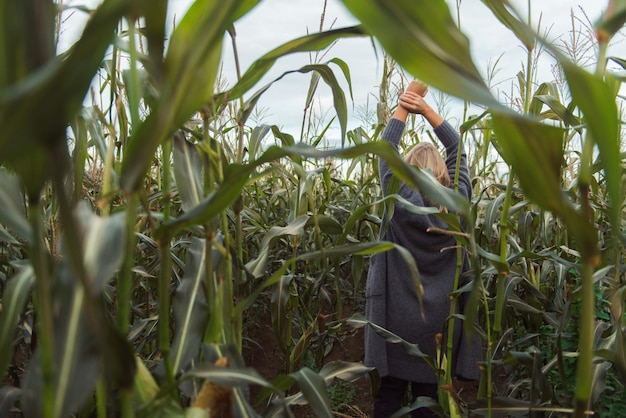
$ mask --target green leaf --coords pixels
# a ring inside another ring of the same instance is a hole
[[[260,285],[255,288],[253,292],[242,301],[237,304],[234,315],[235,317],[243,314],[241,313],[251,306],[256,302],[258,297],[265,288],[272,286],[282,280],[289,268],[291,268],[293,264],[293,258],[292,260],[288,260],[275,272],[266,280]]]
[[[271,245],[275,239],[287,235],[296,236],[304,233],[304,229],[309,219],[309,215],[304,215],[297,218],[287,225],[283,227],[275,226],[271,227],[267,234],[263,237],[257,258],[247,263],[245,268],[255,277],[261,277],[265,272],[266,262],[268,258]]]
[[[243,166],[237,164],[233,164],[224,169],[224,182],[215,190],[201,201],[195,206],[191,208],[181,216],[169,222],[164,224],[154,233],[157,238],[165,236],[172,236],[178,231],[184,228],[188,228],[194,225],[208,223],[239,198],[243,187],[247,184],[249,176],[254,170],[257,164]]]
[[[54,327],[54,337],[53,358],[55,366],[53,376],[54,387],[53,412],[55,416],[67,417],[81,406],[92,395],[98,380],[104,375],[109,383],[121,389],[132,387],[136,368],[136,363],[133,351],[125,337],[117,332],[104,314],[102,301],[92,298],[71,274],[67,265],[59,270],[55,283],[54,300],[58,308],[53,319]],[[36,351],[31,361],[23,383],[22,404],[25,416],[45,416],[42,396],[44,383],[40,366],[40,352]]]
[[[235,19],[257,2],[248,1],[243,4],[234,0],[208,0],[194,2],[172,34],[164,64],[166,76],[163,81],[160,98],[144,122],[133,133],[129,140],[122,164],[121,189],[127,191],[136,190],[140,185],[158,146],[173,134],[191,115],[212,98],[215,79],[219,68],[223,38],[228,28],[232,26]]]
[[[386,341],[386,342],[394,344],[400,344],[407,354],[421,358],[431,367],[435,370],[437,369],[434,359],[420,350],[418,345],[410,343],[388,330],[367,320],[362,314],[356,313],[345,321],[354,328],[361,328],[365,326],[370,326],[374,331],[378,335]]]
[[[245,121],[260,98],[273,84],[288,75],[296,72],[303,73],[313,72],[309,94],[307,98],[307,104],[313,98],[313,94],[316,88],[320,76],[330,88],[333,94],[333,103],[340,123],[342,143],[345,137],[347,122],[347,107],[345,95],[334,74],[328,65],[322,64],[313,64],[304,66],[297,70],[293,70],[285,72],[271,82],[262,87],[249,98],[244,105],[244,112],[240,115],[240,119]]]
[[[484,214],[484,218],[483,227],[485,236],[490,243],[493,231],[493,227],[498,221],[501,207],[506,197],[506,193],[500,193],[496,198],[488,201],[486,209]],[[508,214],[501,214],[505,217],[508,217]]]
[[[354,381],[373,370],[373,368],[364,366],[362,363],[356,362],[349,362],[338,360],[325,364],[319,372],[319,373],[325,380],[328,386],[336,378],[346,381]]]
[[[333,104],[339,120],[341,132],[342,145],[345,137],[347,126],[347,107],[345,95],[334,74],[328,65],[314,64],[303,67],[299,71],[303,72],[314,71],[321,75],[322,78],[331,89],[333,96]]]
[[[309,219],[306,226],[319,226],[321,232],[332,235],[338,235],[343,232],[343,228],[341,224],[334,218],[327,215],[317,214],[313,214]]]
[[[561,177],[560,170],[563,156],[562,151],[564,130],[536,122],[522,116],[493,114],[493,125],[497,134],[502,156],[512,167],[519,179],[527,198],[543,208],[552,211],[563,219],[568,225],[570,233],[576,237],[581,248],[590,254],[595,252],[597,239],[593,226],[587,222],[583,215],[577,211],[573,203],[568,198],[561,187]]]
[[[146,37],[148,46],[148,53],[151,65],[145,67],[148,71],[152,71],[152,77],[156,80],[160,80],[162,76],[163,66],[164,44],[163,40],[166,38],[166,20],[167,16],[168,0],[139,0],[143,3],[141,9],[145,22],[142,33]]]
[[[18,178],[4,167],[0,167],[0,205],[3,209],[0,213],[0,222],[6,226],[14,234],[20,239],[30,243],[32,231],[28,222],[26,210],[25,197]]]
[[[580,131],[580,126],[582,122],[579,118],[574,115],[568,108],[558,101],[558,99],[551,95],[536,95],[533,99],[545,104],[551,109],[566,126],[570,126],[576,128]]]
[[[525,47],[527,51],[533,51],[535,44],[535,39],[533,33],[524,22],[521,21],[507,10],[505,3],[509,3],[501,0],[481,0],[492,12],[497,19],[505,26],[514,33],[516,37],[520,40]]]
[[[8,280],[7,284],[2,296],[2,309],[0,312],[0,377],[4,376],[4,374],[12,358],[15,330],[20,316],[35,282],[35,278],[33,270],[29,264],[18,268],[17,274]]]
[[[208,363],[202,363],[184,374],[181,379],[184,380],[194,377],[209,380],[223,387],[235,387],[244,384],[253,384],[271,388],[277,390],[253,368],[230,368],[221,367]]]
[[[376,241],[372,242],[367,242],[351,244],[338,245],[321,250],[304,253],[299,255],[297,259],[304,260],[315,260],[324,257],[333,257],[333,258],[351,255],[370,255],[398,248],[396,244],[386,241]]]
[[[619,376],[622,381],[626,381],[626,331],[623,331],[623,321],[621,326],[616,327],[614,338],[615,338],[615,345],[613,349],[613,363]]]
[[[421,1],[407,0],[388,1],[384,0],[342,0],[355,17],[361,21],[367,32],[376,38],[387,52],[405,69],[417,78],[438,89],[454,96],[495,108],[503,108],[490,92],[471,57],[468,39],[457,27],[445,0],[425,0]]]
[[[298,371],[290,374],[298,383],[300,390],[317,417],[324,417],[331,418],[334,416],[330,408],[330,399],[327,392],[325,380],[320,375],[305,367]]]
[[[489,252],[485,250],[481,247],[477,245],[477,250],[478,254],[482,257],[494,267],[498,273],[503,274],[508,274],[510,269],[509,264],[501,259],[500,256]]]
[[[203,177],[202,179],[203,166],[201,158],[195,145],[186,140],[182,131],[178,131],[174,137],[174,151],[173,155],[174,169],[174,175],[178,191],[182,201],[182,207],[185,212],[189,211],[200,203],[204,197],[203,188]]]
[[[270,302],[270,313],[273,331],[277,337],[279,347],[286,355],[292,343],[290,336],[289,330],[292,325],[289,319],[288,313],[290,309],[289,303],[290,295],[290,285],[294,276],[290,274],[285,274],[280,277],[273,289]]]
[[[529,114],[532,115],[537,116],[540,114],[543,107],[543,103],[537,99],[540,96],[549,95],[550,89],[550,84],[545,82],[540,84],[533,95],[529,109]]]
[[[207,240],[194,238],[188,251],[185,264],[184,275],[176,291],[173,301],[173,309],[176,326],[170,354],[172,368],[176,374],[186,368],[191,361],[197,354],[203,339],[204,333],[209,316],[209,308],[204,288],[206,274],[207,256],[212,256],[212,265],[214,269],[218,266],[221,255],[216,249],[212,249],[211,253],[207,253]]]
[[[486,399],[478,399],[472,408],[472,412],[479,416],[486,416],[490,417],[495,415],[500,416],[527,416],[531,411],[542,412],[540,411],[553,412],[566,416],[570,415],[575,411],[571,408],[555,407],[546,406],[546,407],[532,405],[530,402],[506,397],[494,397],[489,404]]]
[[[295,39],[283,44],[267,53],[256,60],[252,64],[233,87],[232,89],[222,94],[230,100],[241,97],[246,92],[253,88],[271,68],[278,59],[284,56],[297,52],[312,51],[321,50],[326,48],[338,39],[354,37],[362,37],[366,35],[361,27],[350,27],[320,32]]]
[[[105,0],[92,15],[80,38],[68,53],[51,59],[37,71],[30,72],[26,77],[0,91],[0,161],[9,162],[14,169],[19,170],[24,184],[30,194],[36,194],[49,174],[44,151],[44,147],[52,148],[57,145],[63,146],[66,128],[79,109],[104,56],[112,41],[115,29],[123,15],[129,10],[130,2],[123,0]],[[53,40],[54,29],[51,25],[48,36]],[[32,46],[37,49],[47,47],[43,44]],[[33,115],[38,115],[36,123],[32,123]],[[31,50],[24,53],[39,55],[35,51]],[[68,167],[53,167],[58,170],[64,170]],[[10,16],[18,20],[20,16]],[[23,64],[16,60],[15,65]],[[45,11],[37,10],[44,15]]]
[[[393,414],[390,418],[400,418],[406,416],[411,413],[411,412],[421,408],[427,408],[440,414],[439,416],[445,416],[442,408],[437,401],[431,398],[419,396],[409,406],[405,406],[401,408]],[[456,418],[461,415],[456,415],[451,411],[449,416],[452,418]]]
[[[254,128],[250,136],[248,144],[248,152],[250,161],[254,161],[259,153],[262,151],[263,140],[267,135],[272,128],[268,125],[262,125]]]
[[[121,212],[107,217],[96,216],[83,202],[76,210],[76,218],[79,223],[82,237],[85,272],[90,275],[89,282],[94,284],[98,294],[103,290],[106,283],[112,279],[121,266],[126,250],[125,234],[126,222],[125,213]]]
[[[621,30],[626,22],[626,0],[610,0],[605,11],[600,18],[595,24],[596,31],[603,31],[609,38],[616,34],[620,30]]]
[[[591,74],[571,63],[562,63],[570,90],[574,101],[584,114],[586,123],[594,141],[598,146],[599,154],[606,181],[606,189],[609,196],[610,209],[609,214],[611,221],[613,233],[617,236],[621,235],[622,209],[623,199],[622,180],[623,170],[622,165],[619,132],[619,119],[617,107],[615,100],[615,95],[609,86],[600,78]],[[625,237],[620,236],[623,242]]]

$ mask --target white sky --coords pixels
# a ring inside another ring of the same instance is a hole
[[[235,24],[238,51],[242,73],[254,61],[277,46],[294,38],[318,31],[324,0],[262,0],[259,5]],[[498,22],[480,0],[461,0],[460,4],[461,28],[469,38],[474,61],[481,72],[486,75],[488,67],[500,58],[497,73],[492,83],[496,94],[510,91],[511,83],[525,64],[525,52],[516,38]],[[382,69],[369,38],[340,40],[325,57],[324,61],[338,56],[350,66],[355,105],[349,107],[349,119],[348,130],[363,125],[358,115],[369,97],[370,108],[374,110]],[[308,89],[310,74],[289,74],[273,86],[263,96],[257,105],[266,112],[261,122],[280,126],[284,131],[299,139],[304,103]],[[562,37],[566,39],[572,27],[571,10],[579,19],[585,19],[584,12],[592,23],[598,19],[609,0],[531,0],[532,16],[534,22],[541,20],[541,32],[550,27],[550,37]],[[324,28],[328,29],[332,22],[334,28],[350,26],[359,23],[345,8],[340,0],[327,0]],[[260,82],[259,87],[287,71],[297,69],[311,62],[308,53],[300,53],[280,59],[265,78]],[[224,75],[230,85],[234,84],[236,76],[230,38],[227,37],[223,55]],[[170,0],[171,8],[167,24],[180,20],[193,0]],[[334,114],[331,92],[320,81],[319,102],[323,108],[330,109],[327,120]],[[551,81],[550,60],[546,53],[541,61],[539,82]],[[626,58],[626,47],[619,38],[608,54]],[[528,0],[512,0],[522,12],[527,9]],[[452,15],[456,16],[456,0],[448,0]],[[94,0],[75,0],[73,4],[93,4]],[[73,35],[71,30],[65,30],[65,37],[70,40]],[[337,68],[336,75],[341,81],[343,77]],[[450,115],[454,116],[454,100]],[[338,135],[338,127],[332,131]]]

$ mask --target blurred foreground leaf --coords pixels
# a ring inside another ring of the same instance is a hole
[[[502,107],[492,95],[484,82],[471,57],[468,39],[455,24],[445,0],[399,0],[391,2],[383,0],[342,0],[348,9],[361,21],[367,32],[379,40],[384,49],[405,69],[413,75],[428,84],[451,95],[484,105],[498,108]]]

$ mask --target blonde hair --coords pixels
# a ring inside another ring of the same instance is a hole
[[[445,187],[449,187],[451,182],[446,164],[443,158],[437,149],[432,143],[426,142],[420,142],[411,149],[410,149],[405,158],[405,161],[422,169],[430,169],[437,181]]]

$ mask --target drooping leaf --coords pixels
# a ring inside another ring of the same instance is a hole
[[[334,107],[339,120],[341,131],[342,145],[345,137],[347,122],[347,107],[345,95],[334,74],[329,66],[325,64],[314,64],[304,66],[297,70],[287,71],[257,91],[248,99],[244,105],[244,112],[241,117],[244,121],[251,112],[262,95],[275,83],[279,81],[287,75],[295,73],[306,73],[313,72],[309,94],[306,101],[312,100],[314,91],[312,89],[317,87],[317,83],[320,76],[332,90]]]
[[[120,212],[107,217],[96,216],[85,204],[80,204],[76,211],[82,238],[83,248],[83,259],[85,270],[89,276],[89,282],[95,285],[95,290],[100,293],[107,282],[111,280],[121,266],[126,250],[125,233],[126,221],[124,213]]]
[[[521,21],[506,8],[506,2],[495,0],[481,0],[492,12],[497,19],[512,32],[523,44],[527,51],[531,51],[534,49],[535,39],[532,31],[528,28],[527,24]]]
[[[334,416],[330,408],[330,399],[326,388],[326,384],[324,380],[320,375],[305,367],[295,372],[290,374],[298,383],[300,390],[317,417],[325,417],[330,418]]]
[[[307,223],[307,226],[319,226],[320,230],[324,233],[334,235],[338,235],[343,232],[343,228],[339,222],[334,218],[327,215],[317,214],[313,214]]]
[[[248,147],[249,160],[254,161],[258,155],[262,150],[263,140],[272,128],[268,125],[261,125],[254,128],[250,136]]]
[[[207,256],[213,257],[212,264],[214,269],[218,266],[221,256],[219,252],[213,248],[211,252],[207,252],[207,240],[194,238],[188,251],[183,278],[174,295],[173,306],[176,325],[174,337],[170,354],[172,369],[177,373],[185,369],[193,358],[197,355],[204,336],[204,332],[209,318],[209,308],[204,288],[206,273]]]
[[[361,27],[349,27],[333,30],[320,32],[316,33],[292,40],[274,49],[255,60],[238,81],[230,90],[223,94],[230,99],[238,98],[254,87],[271,68],[275,64],[276,60],[286,55],[297,52],[321,50],[327,47],[338,39],[345,38],[367,36]]]
[[[533,100],[537,99],[536,100],[547,105],[566,126],[570,126],[576,128],[580,131],[581,120],[577,117],[565,106],[560,102],[554,96],[550,95],[536,95]]]
[[[360,313],[356,313],[349,318],[346,322],[354,328],[361,328],[365,326],[370,326],[376,333],[378,335],[383,338],[387,343],[400,344],[407,354],[421,358],[435,370],[436,366],[433,358],[422,352],[416,344],[411,344],[397,335],[382,327],[369,321]]]
[[[564,62],[564,70],[574,102],[584,114],[586,123],[594,141],[598,146],[599,154],[606,181],[606,188],[610,204],[609,215],[611,220],[613,233],[624,241],[625,239],[621,232],[621,227],[623,196],[622,182],[623,170],[620,158],[621,152],[618,126],[620,122],[614,93],[604,81],[572,63]]]
[[[285,226],[273,226],[264,237],[262,241],[260,250],[257,258],[247,263],[246,268],[250,273],[256,277],[261,277],[265,272],[265,265],[270,252],[272,242],[277,238],[286,235],[299,235],[303,234],[305,225],[306,225],[309,219],[309,215],[304,215],[297,218],[289,224]]]
[[[471,57],[468,39],[457,27],[445,0],[400,0],[392,2],[381,0],[342,0],[350,12],[361,21],[368,33],[378,39],[383,47],[401,66],[423,82],[449,94],[477,103],[496,108],[502,107],[492,95],[484,82]]]
[[[479,416],[527,416],[530,411],[543,412],[552,412],[566,415],[570,415],[574,412],[572,408],[544,406],[533,405],[528,401],[505,397],[494,397],[489,405],[486,399],[478,399],[472,406],[471,411]]]
[[[204,197],[202,171],[203,173],[203,164],[197,149],[193,144],[186,140],[182,131],[178,131],[174,137],[174,151],[173,155],[174,169],[174,175],[178,191],[182,201],[183,210],[187,212],[199,204]]]
[[[532,121],[522,116],[505,115],[493,114],[493,120],[494,128],[498,136],[498,143],[501,149],[502,157],[511,165],[519,179],[525,193],[528,198],[542,207],[559,215],[570,227],[570,232],[576,235],[579,245],[591,254],[595,252],[597,242],[593,226],[589,224],[583,216],[565,194],[561,187],[561,169],[563,154],[563,130],[558,128]]]
[[[244,384],[253,384],[272,388],[272,384],[264,378],[253,368],[226,368],[207,363],[203,363],[186,372],[182,377],[183,380],[193,377],[209,380],[222,386],[227,387],[232,387]]]
[[[364,366],[362,363],[356,362],[349,362],[338,360],[325,364],[319,372],[320,376],[323,376],[328,386],[335,377],[345,381],[353,381],[359,378],[373,370],[373,368]]]

